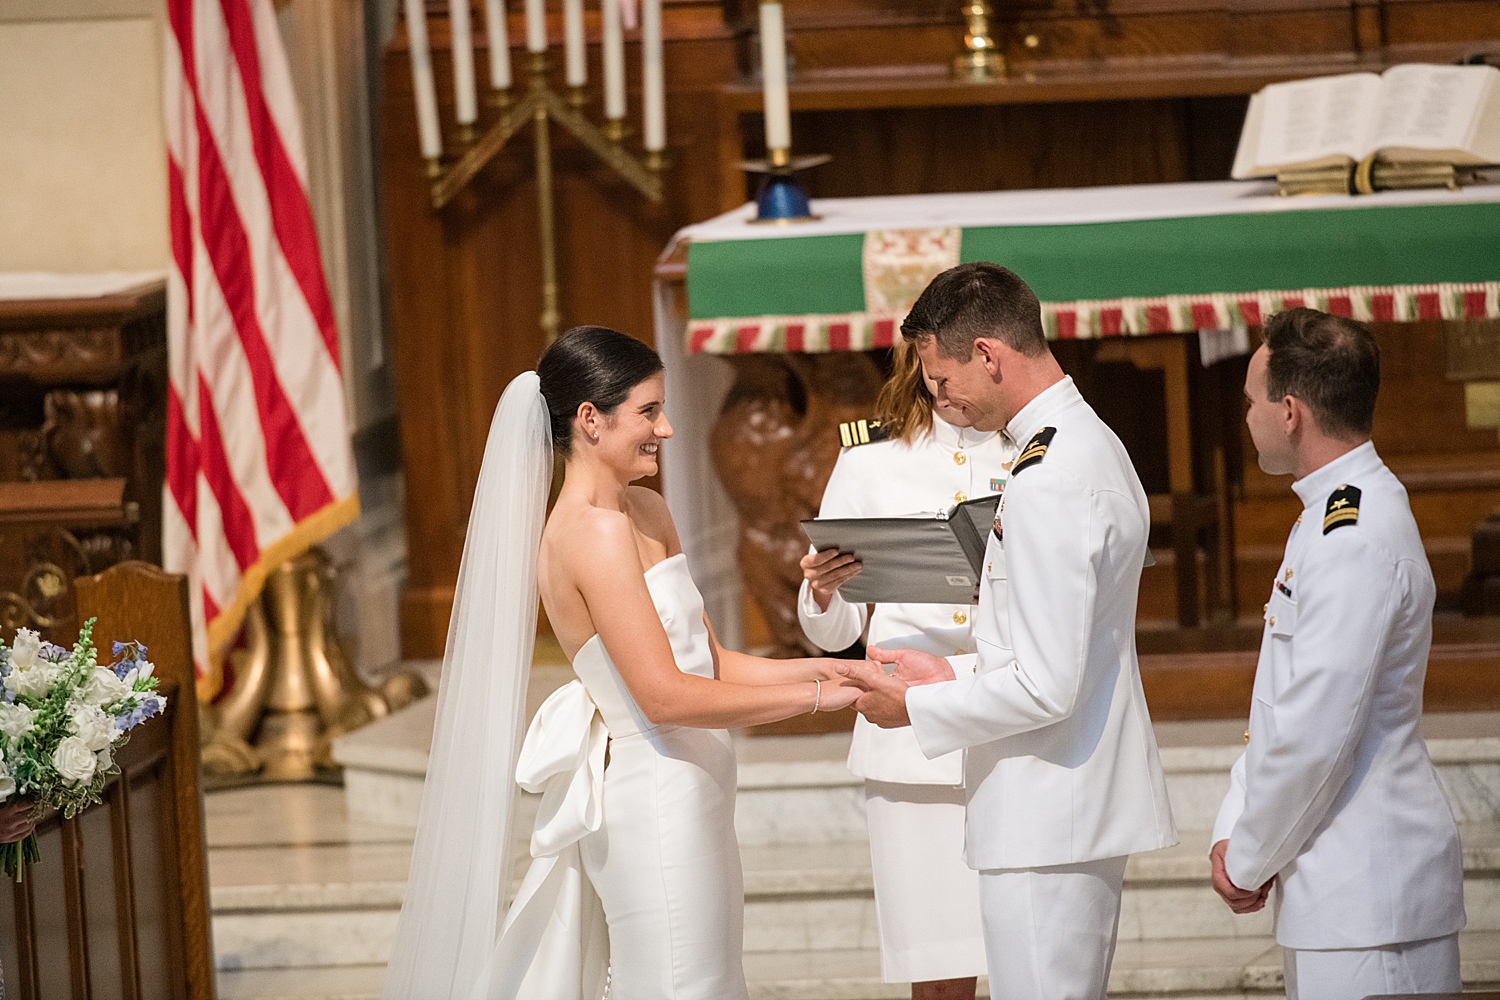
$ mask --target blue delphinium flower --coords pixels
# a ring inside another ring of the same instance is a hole
[[[115,729],[122,732],[131,729],[148,719],[159,714],[165,706],[165,699],[161,696],[154,693],[146,693],[130,712],[115,719]]]
[[[140,663],[146,661],[147,646],[138,642],[127,642],[115,641],[113,645],[113,651],[118,660],[112,667],[117,677],[123,679],[130,670]]]

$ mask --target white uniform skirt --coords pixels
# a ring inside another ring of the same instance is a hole
[[[980,976],[987,971],[981,920],[977,874],[964,861],[964,791],[962,787],[892,783],[866,780],[866,799],[883,981],[895,983],[920,982]]]

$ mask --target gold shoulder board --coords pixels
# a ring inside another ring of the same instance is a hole
[[[1327,534],[1338,527],[1357,524],[1361,491],[1358,487],[1342,485],[1331,494],[1327,503],[1323,525],[1323,534]]]
[[[1022,450],[1011,470],[1011,480],[1026,468],[1040,463],[1044,457],[1056,432],[1055,427],[1044,427],[1033,436]]]
[[[839,431],[840,439],[842,447],[851,447],[878,441],[885,440],[886,436],[880,420],[868,420],[863,419],[839,424]]]

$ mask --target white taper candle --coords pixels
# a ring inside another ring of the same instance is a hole
[[[512,85],[512,75],[505,0],[486,0],[486,22],[488,42],[491,86],[495,89],[506,89]]]
[[[546,5],[545,0],[526,0],[525,9],[526,13],[527,43],[528,51],[534,53],[543,53],[547,50]]]
[[[789,149],[791,144],[790,132],[784,23],[782,5],[778,2],[763,2],[760,6],[760,40],[762,60],[765,130],[767,150]]]
[[[626,112],[623,30],[621,17],[620,0],[602,0],[603,40],[603,69],[605,92],[605,118],[611,120],[623,119]]]
[[[430,51],[426,28],[426,15],[423,0],[404,0],[418,124],[420,148],[423,157],[430,160],[440,156],[442,147],[435,88]]]
[[[587,67],[583,9],[583,0],[564,0],[566,83],[571,87],[583,87],[587,81]]]
[[[470,15],[469,0],[449,0],[449,10],[451,45],[451,56],[454,76],[456,119],[460,124],[471,124],[476,120],[477,112],[473,44]]]
[[[665,150],[665,113],[661,0],[645,0],[642,13],[643,102],[644,108],[644,147],[648,152]]]

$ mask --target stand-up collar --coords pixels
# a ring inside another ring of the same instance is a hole
[[[1063,412],[1084,401],[1070,376],[1065,375],[1063,379],[1041,392],[1020,410],[1006,426],[1005,433],[1016,445],[1022,445],[1050,421]]]
[[[955,450],[974,447],[990,439],[1000,432],[994,431],[982,431],[972,428],[961,428],[947,423],[934,411],[933,415],[931,433],[936,444],[947,450]]]
[[[1359,485],[1359,479],[1381,468],[1383,464],[1372,442],[1368,441],[1292,483],[1292,488],[1303,502],[1305,508],[1320,507],[1335,489],[1348,484]]]

